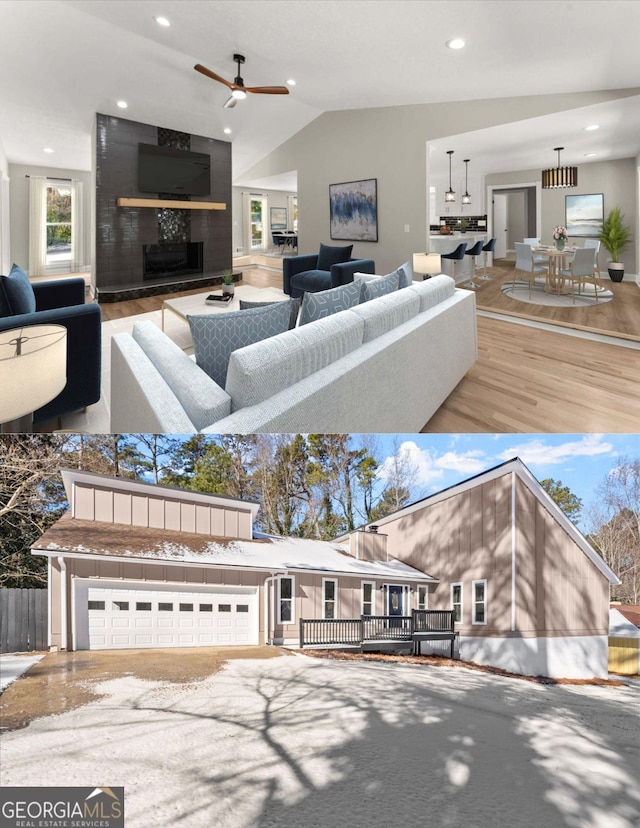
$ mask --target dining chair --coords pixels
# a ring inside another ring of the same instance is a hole
[[[466,250],[464,255],[471,257],[472,261],[471,280],[467,283],[466,287],[477,288],[481,286],[474,281],[476,270],[476,263],[477,257],[482,252],[483,244],[482,240],[478,240],[470,249]]]
[[[491,280],[492,277],[489,276],[487,272],[487,254],[489,253],[494,254],[497,238],[493,236],[482,248],[484,256],[483,269],[483,274],[478,278],[484,280]]]
[[[585,239],[584,246],[586,248],[593,248],[596,250],[595,259],[595,272],[597,272],[598,278],[599,280],[601,276],[598,259],[600,250],[601,242],[597,239]]]
[[[286,241],[284,237],[280,234],[276,233],[272,233],[272,238],[275,252],[278,252],[280,248],[284,249]]]
[[[601,288],[599,277],[595,272],[595,261],[596,251],[595,247],[586,247],[578,248],[568,269],[564,269],[560,270],[560,274],[571,282],[573,304],[575,304],[575,294],[574,285],[578,283],[578,294],[579,296],[585,283],[590,282],[594,285],[594,290],[596,301],[598,301],[598,289]]]
[[[533,254],[533,259],[535,264],[547,267],[548,259],[542,255],[537,255]],[[540,246],[540,238],[524,238],[523,243],[529,245],[533,248]]]
[[[548,265],[542,266],[535,263],[532,251],[531,245],[523,243],[515,243],[516,259],[512,284],[512,291],[515,287],[516,277],[518,273],[522,273],[528,281],[529,285],[529,298],[531,298],[532,286],[535,282],[536,276],[544,274],[548,276]]]
[[[460,243],[455,250],[449,253],[441,253],[441,259],[447,259],[452,261],[452,268],[451,277],[455,280],[455,262],[463,260],[467,246],[467,243]]]

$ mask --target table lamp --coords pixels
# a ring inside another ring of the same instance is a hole
[[[418,273],[425,274],[425,278],[430,278],[431,275],[441,273],[441,259],[440,254],[432,253],[420,253],[416,254],[413,254],[413,272]]]
[[[67,347],[67,329],[58,325],[37,325],[0,332],[0,424],[4,433],[31,431],[34,411],[54,399],[66,387]]]

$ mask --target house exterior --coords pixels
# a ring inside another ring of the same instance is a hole
[[[377,522],[379,531],[386,535],[389,554],[419,570],[432,573],[437,580],[427,586],[428,609],[455,609],[461,658],[523,674],[556,677],[606,677],[610,585],[620,584],[617,577],[541,486],[524,464],[517,458],[411,505]],[[422,643],[422,653],[438,646]]]
[[[63,650],[208,646],[219,645],[298,644],[300,618],[337,618],[383,613],[391,600],[406,613],[435,579],[399,561],[366,553],[366,543],[355,558],[339,543],[255,535],[252,528],[259,506],[255,503],[84,472],[62,470],[70,511],[48,529],[31,550],[48,558],[50,647]]]
[[[618,603],[612,603],[609,616],[609,672],[627,675],[636,675],[640,673],[640,606],[634,605],[622,605]]]

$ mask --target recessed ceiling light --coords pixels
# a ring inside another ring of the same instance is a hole
[[[165,27],[170,27],[171,25],[170,21],[165,17],[161,16],[159,16],[154,18],[158,25]]]
[[[46,153],[54,153],[54,149],[53,149],[49,147],[46,147],[42,150]]]
[[[122,100],[118,100],[117,102],[117,106],[122,109],[124,109],[128,108],[128,105],[126,101]]]
[[[232,130],[231,129],[227,127],[228,128],[224,128],[223,132],[225,133],[223,134],[231,134]]]
[[[290,86],[294,86],[296,85],[296,81],[293,79],[289,79],[285,82]]]
[[[585,157],[593,157],[597,156],[597,153],[593,152],[591,152],[585,154]]]
[[[584,128],[586,132],[587,131],[593,131],[598,129],[599,127],[599,125],[595,124],[594,125],[590,125]]]
[[[455,38],[446,42],[446,46],[451,49],[458,50],[464,48],[465,44],[464,40],[460,38]]]

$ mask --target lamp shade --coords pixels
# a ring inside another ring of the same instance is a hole
[[[441,271],[441,259],[440,254],[430,253],[420,253],[416,254],[413,254],[413,269],[415,273],[430,274],[439,274]]]
[[[0,423],[15,420],[33,412],[55,398],[66,386],[67,347],[66,343],[67,331],[62,325],[36,325],[7,331],[0,333]]]

